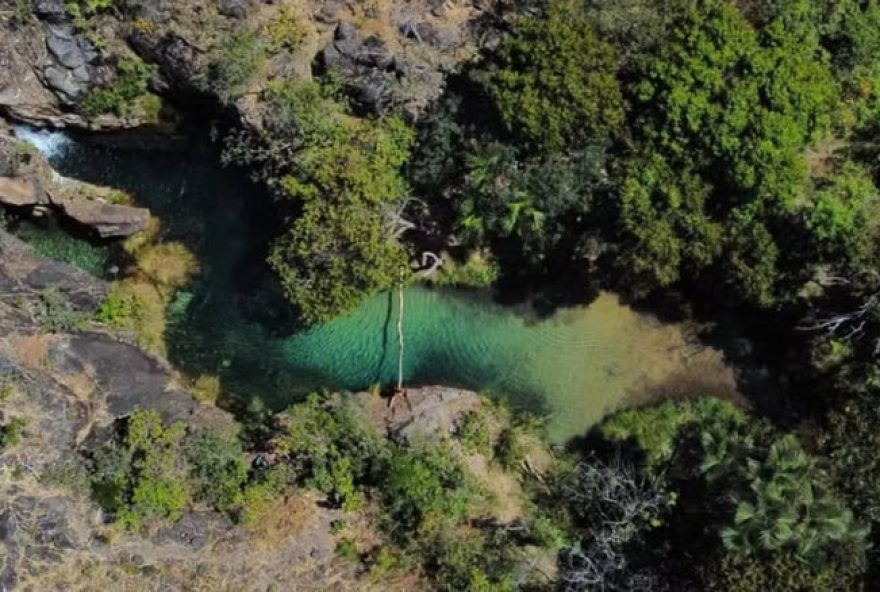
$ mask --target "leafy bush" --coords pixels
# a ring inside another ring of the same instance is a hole
[[[88,496],[91,490],[91,477],[83,460],[77,453],[65,453],[60,459],[47,467],[40,476],[40,482],[50,485],[63,488],[73,493],[84,497]]]
[[[33,9],[33,2],[30,0],[11,0],[11,9],[7,18],[9,22],[15,26],[22,26],[28,23],[34,16]]]
[[[242,493],[242,498],[240,508],[237,514],[237,520],[246,527],[254,528],[267,519],[271,512],[276,511],[280,500],[289,484],[289,476],[285,471],[274,468],[260,474],[258,478],[248,483]]]
[[[215,57],[208,66],[206,86],[223,100],[227,102],[232,102],[244,94],[251,79],[262,67],[265,61],[265,46],[255,31],[243,30],[231,34],[215,52]]]
[[[70,333],[78,331],[88,320],[89,315],[74,308],[68,299],[53,287],[42,291],[38,296],[34,304],[33,316],[42,330],[53,333]]]
[[[356,543],[351,539],[346,538],[339,541],[336,546],[336,554],[341,558],[353,562],[359,561],[359,554]]]
[[[398,562],[397,556],[387,547],[382,546],[370,559],[369,566],[369,574],[371,578],[376,579],[382,578],[396,566]]]
[[[839,544],[853,544],[856,554],[860,545],[864,544],[868,531],[856,523],[851,512],[822,482],[813,459],[803,451],[796,437],[789,435],[774,442],[763,462],[752,461],[741,469],[749,487],[739,494],[733,525],[722,530],[721,535],[725,547],[736,554],[747,556],[764,551],[791,550],[797,557],[815,564],[826,563],[831,552]]]
[[[209,375],[201,375],[194,382],[191,390],[194,398],[199,402],[211,405],[215,404],[220,394],[221,390],[220,380],[218,377]]]
[[[95,317],[97,321],[118,327],[124,327],[129,319],[136,319],[140,314],[138,303],[135,298],[127,298],[118,291],[111,291],[100,305]]]
[[[190,477],[194,486],[194,498],[198,501],[206,503],[223,512],[229,512],[237,508],[243,500],[243,490],[247,477],[247,467],[240,441],[232,435],[214,429],[200,431],[187,438],[185,445],[185,454],[190,466]]]
[[[466,451],[470,452],[483,454],[489,456],[492,452],[492,441],[489,426],[488,419],[485,413],[480,410],[476,410],[468,413],[463,416],[456,427],[455,435]]]
[[[112,441],[95,452],[92,459],[92,489],[97,502],[114,517],[115,522],[126,528],[139,530],[148,523],[157,520],[177,521],[190,501],[190,493],[187,486],[187,469],[183,453],[185,426],[179,421],[167,427],[155,410],[140,410],[133,413],[125,423],[123,435],[119,441]]]
[[[165,314],[166,304],[165,296],[152,284],[132,278],[113,283],[110,292],[96,314],[96,320],[117,328],[133,332],[139,345],[150,351],[160,353],[165,352],[165,332],[167,323]]]
[[[717,530],[719,539],[729,554],[743,557],[789,552],[815,566],[828,565],[837,546],[847,544],[856,553],[863,551],[867,531],[860,526],[849,509],[833,491],[825,474],[793,435],[776,436],[766,424],[751,419],[728,404],[707,399],[680,403],[665,403],[657,407],[623,412],[612,418],[601,428],[606,437],[619,442],[631,440],[646,454],[648,468],[655,474],[669,475],[677,486],[693,497],[687,503],[693,508],[703,506],[701,513]]]
[[[356,509],[362,501],[362,495],[357,488],[374,483],[383,470],[390,454],[388,445],[365,421],[354,407],[339,401],[323,400],[317,395],[311,395],[306,402],[292,407],[283,419],[285,429],[275,442],[278,451],[286,455],[297,472],[306,484],[326,493],[334,503],[348,510]]]
[[[181,287],[187,284],[193,276],[199,272],[199,264],[194,254],[184,245],[178,242],[165,242],[144,247],[138,251],[136,256],[138,269],[156,283],[166,289],[173,290]]]
[[[84,29],[88,27],[93,23],[94,17],[101,13],[109,10],[115,6],[117,0],[68,0],[65,4],[66,11],[73,21],[74,25],[79,29]]]
[[[845,162],[827,178],[818,180],[810,208],[807,212],[806,225],[821,257],[826,260],[839,262],[848,260],[857,261],[866,257],[871,249],[878,219],[878,191],[871,178],[863,168],[851,162]]]
[[[298,15],[287,6],[282,6],[277,15],[266,27],[266,32],[269,42],[269,50],[273,52],[284,50],[292,51],[298,48],[305,35],[305,29]]]
[[[511,592],[519,588],[514,583],[512,564],[498,554],[498,550],[487,546],[485,541],[479,535],[465,538],[455,538],[441,537],[434,541],[428,551],[429,560],[433,571],[437,589],[446,592],[456,592],[462,590],[485,592]]]
[[[17,417],[11,419],[0,425],[0,453],[5,449],[13,447],[20,442],[23,430],[27,425],[27,420],[21,417]]]
[[[120,57],[115,64],[116,76],[109,86],[91,91],[82,101],[79,106],[81,112],[86,118],[91,119],[105,113],[111,113],[123,118],[130,114],[136,105],[136,101],[147,93],[149,82],[156,72],[156,67],[145,63],[139,57]]]
[[[448,444],[442,442],[435,444],[421,443],[404,450],[396,450],[390,461],[384,483],[383,491],[389,514],[395,525],[409,531],[423,534],[435,531],[445,524],[454,523],[467,515],[475,498],[475,490]]]
[[[672,401],[640,409],[627,410],[616,413],[604,421],[600,428],[601,435],[610,441],[622,444],[632,442],[645,456],[645,465],[650,468],[655,468],[671,459],[679,442],[680,436],[688,425],[695,424],[701,426],[712,424],[722,426],[729,431],[738,426],[744,426],[748,420],[746,414],[728,402],[713,398],[696,398],[677,402]]]
[[[499,265],[483,252],[474,251],[470,253],[466,261],[460,263],[453,258],[445,257],[443,263],[437,271],[426,277],[424,281],[434,285],[467,288],[479,288],[488,287],[496,282],[500,274]]]
[[[842,556],[836,565],[819,567],[811,565],[792,552],[775,553],[765,558],[746,558],[726,556],[711,563],[701,582],[707,592],[752,592],[758,590],[769,592],[853,592],[862,589],[860,581],[863,568],[856,553],[847,559]],[[846,554],[847,550],[844,546],[841,553]]]
[[[544,17],[519,17],[514,21],[512,34],[502,44],[498,52],[499,67],[490,77],[489,90],[509,130],[540,146],[556,150],[578,145],[591,138],[600,138],[613,131],[623,122],[624,102],[615,74],[616,64],[613,48],[597,37],[585,11],[565,1],[552,1]]]

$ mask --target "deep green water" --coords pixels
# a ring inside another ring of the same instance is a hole
[[[201,143],[182,151],[162,152],[112,148],[45,135],[34,138],[59,172],[82,180],[125,188],[162,220],[166,240],[181,240],[196,252],[202,263],[202,275],[173,302],[167,341],[170,359],[188,375],[213,374],[221,376],[227,403],[280,407],[319,387],[357,389],[397,380],[396,295],[377,294],[352,313],[320,327],[296,328],[264,262],[266,242],[272,233],[270,210],[266,197],[240,171],[223,169]],[[622,305],[613,295],[603,294],[589,306],[562,310],[548,318],[538,319],[529,306],[503,307],[494,303],[487,293],[436,290],[418,286],[405,291],[405,380],[410,384],[440,383],[488,390],[517,406],[550,416],[549,431],[555,441],[577,435],[629,398],[681,381],[724,382],[726,370],[714,353],[694,355],[677,326],[663,325]],[[52,231],[36,231],[36,242],[53,244]],[[94,245],[84,250],[94,258]]]

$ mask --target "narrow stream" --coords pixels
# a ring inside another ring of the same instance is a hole
[[[220,375],[225,393],[239,401],[257,401],[275,409],[321,387],[356,389],[397,380],[396,299],[389,294],[375,295],[353,312],[324,325],[305,329],[296,327],[263,260],[272,222],[267,197],[239,171],[219,167],[216,156],[198,144],[181,151],[145,151],[94,144],[55,133],[19,130],[20,136],[36,145],[62,174],[94,183],[124,188],[162,220],[167,240],[183,241],[200,257],[203,273],[176,299],[166,340],[171,361],[191,376],[204,373]],[[550,438],[558,442],[579,434],[618,406],[652,394],[707,392],[725,394],[735,389],[732,371],[724,365],[720,352],[690,344],[680,326],[660,323],[654,317],[634,312],[611,294],[603,294],[589,306],[561,310],[548,318],[538,318],[528,306],[503,307],[494,303],[488,293],[442,290],[416,286],[406,291],[406,339],[405,380],[411,384],[440,383],[487,390],[519,406],[550,416]],[[103,252],[101,245],[72,245],[55,230],[30,230],[33,242],[83,249],[95,258]]]

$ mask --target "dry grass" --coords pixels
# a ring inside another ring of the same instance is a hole
[[[277,549],[287,539],[302,532],[313,518],[315,510],[315,501],[306,496],[285,496],[253,523],[249,530],[254,545],[264,549]]]
[[[94,367],[88,364],[81,373],[65,373],[56,375],[55,378],[79,399],[85,401],[90,399],[95,390],[96,385],[95,380],[95,371]]]
[[[158,218],[151,216],[146,229],[131,236],[126,239],[123,244],[123,249],[130,255],[134,256],[143,248],[156,242],[161,231],[161,222]]]
[[[54,341],[55,337],[50,334],[39,334],[15,338],[10,346],[16,360],[24,366],[31,369],[44,370],[49,366],[48,355],[49,346]]]
[[[173,290],[185,286],[199,271],[199,263],[194,254],[182,243],[171,242],[147,246],[141,249],[137,254],[137,266],[139,271],[155,282],[162,286]]]
[[[131,303],[132,313],[124,317],[114,318],[114,325],[119,328],[130,331],[135,334],[138,345],[154,353],[161,355],[165,355],[165,332],[167,324],[165,312],[166,306],[165,298],[158,288],[151,283],[132,278],[114,284],[110,296]]]
[[[200,375],[194,382],[191,389],[193,398],[201,403],[209,405],[215,405],[220,394],[221,388],[220,380],[217,376],[209,375]]]

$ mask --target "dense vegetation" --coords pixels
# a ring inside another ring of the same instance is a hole
[[[353,120],[332,83],[281,82],[263,94],[271,116],[262,138],[246,137],[230,154],[254,166],[280,197],[292,229],[277,242],[271,258],[291,300],[309,321],[323,320],[350,308],[368,293],[405,280],[428,232],[443,231],[453,272],[475,261],[497,270],[499,282],[534,286],[566,301],[581,301],[597,287],[615,288],[637,299],[672,298],[710,311],[774,319],[795,354],[785,358],[799,396],[778,426],[709,399],[626,412],[611,419],[591,441],[592,457],[568,456],[546,477],[552,484],[537,503],[559,529],[558,580],[565,589],[855,590],[864,587],[875,511],[875,441],[869,434],[876,407],[878,319],[876,132],[880,4],[870,1],[817,2],[806,0],[736,3],[723,0],[607,1],[576,3],[554,0],[507,15],[505,39],[458,80],[419,125],[411,156],[412,133],[396,119]],[[308,453],[311,483],[348,508],[363,502],[357,488],[383,480],[395,499],[388,511],[396,528],[418,533],[435,528],[436,517],[461,521],[468,517],[465,482],[440,452],[389,451],[361,433],[347,454],[328,444]],[[476,544],[488,582],[504,587],[510,550],[488,550],[487,541]],[[425,549],[426,568],[458,589],[482,587],[445,571],[452,559]],[[465,422],[461,440],[485,448],[481,428]],[[416,208],[405,198],[410,186],[420,199]],[[403,482],[421,474],[417,490]]]
[[[376,578],[412,573],[439,590],[870,590],[878,563],[880,371],[880,219],[876,136],[880,127],[880,0],[551,0],[501,12],[503,39],[449,84],[447,92],[415,126],[397,117],[356,117],[334,72],[311,80],[279,76],[253,95],[263,126],[227,137],[226,160],[246,165],[273,193],[279,221],[268,259],[288,300],[306,323],[323,322],[353,308],[370,294],[412,280],[426,250],[446,260],[434,282],[528,287],[551,302],[586,302],[598,287],[615,290],[640,303],[671,302],[713,320],[736,317],[763,347],[784,391],[772,418],[709,397],[670,401],[617,413],[566,450],[548,450],[533,422],[488,404],[456,421],[455,433],[397,441],[380,434],[364,409],[342,395],[316,395],[276,416],[263,410],[243,417],[245,436],[166,423],[153,411],[123,418],[78,458],[64,480],[78,482],[122,529],[137,530],[177,520],[190,508],[207,505],[248,529],[270,532],[290,497],[317,490],[325,504],[349,517],[365,517],[374,535],[369,545],[344,523],[338,524],[339,556],[361,562],[364,573]],[[199,271],[198,262],[181,244],[156,242],[157,230],[129,241],[130,268],[97,313],[97,321],[133,332],[140,344],[162,354],[166,310],[173,308],[175,291]],[[214,49],[200,84],[227,107],[247,94],[268,53],[293,50],[303,39],[296,17],[286,12],[259,31],[239,30]],[[118,60],[114,79],[85,98],[79,109],[89,118],[108,111],[123,116],[147,91],[153,68],[138,61]],[[56,296],[47,292],[34,316],[46,331],[72,331],[85,320],[60,313]],[[26,423],[0,415],[0,447],[14,447]],[[208,375],[196,379],[194,396],[210,404],[222,386]],[[515,512],[493,491],[491,478],[515,482]],[[70,2],[83,19],[112,7],[112,1]]]

